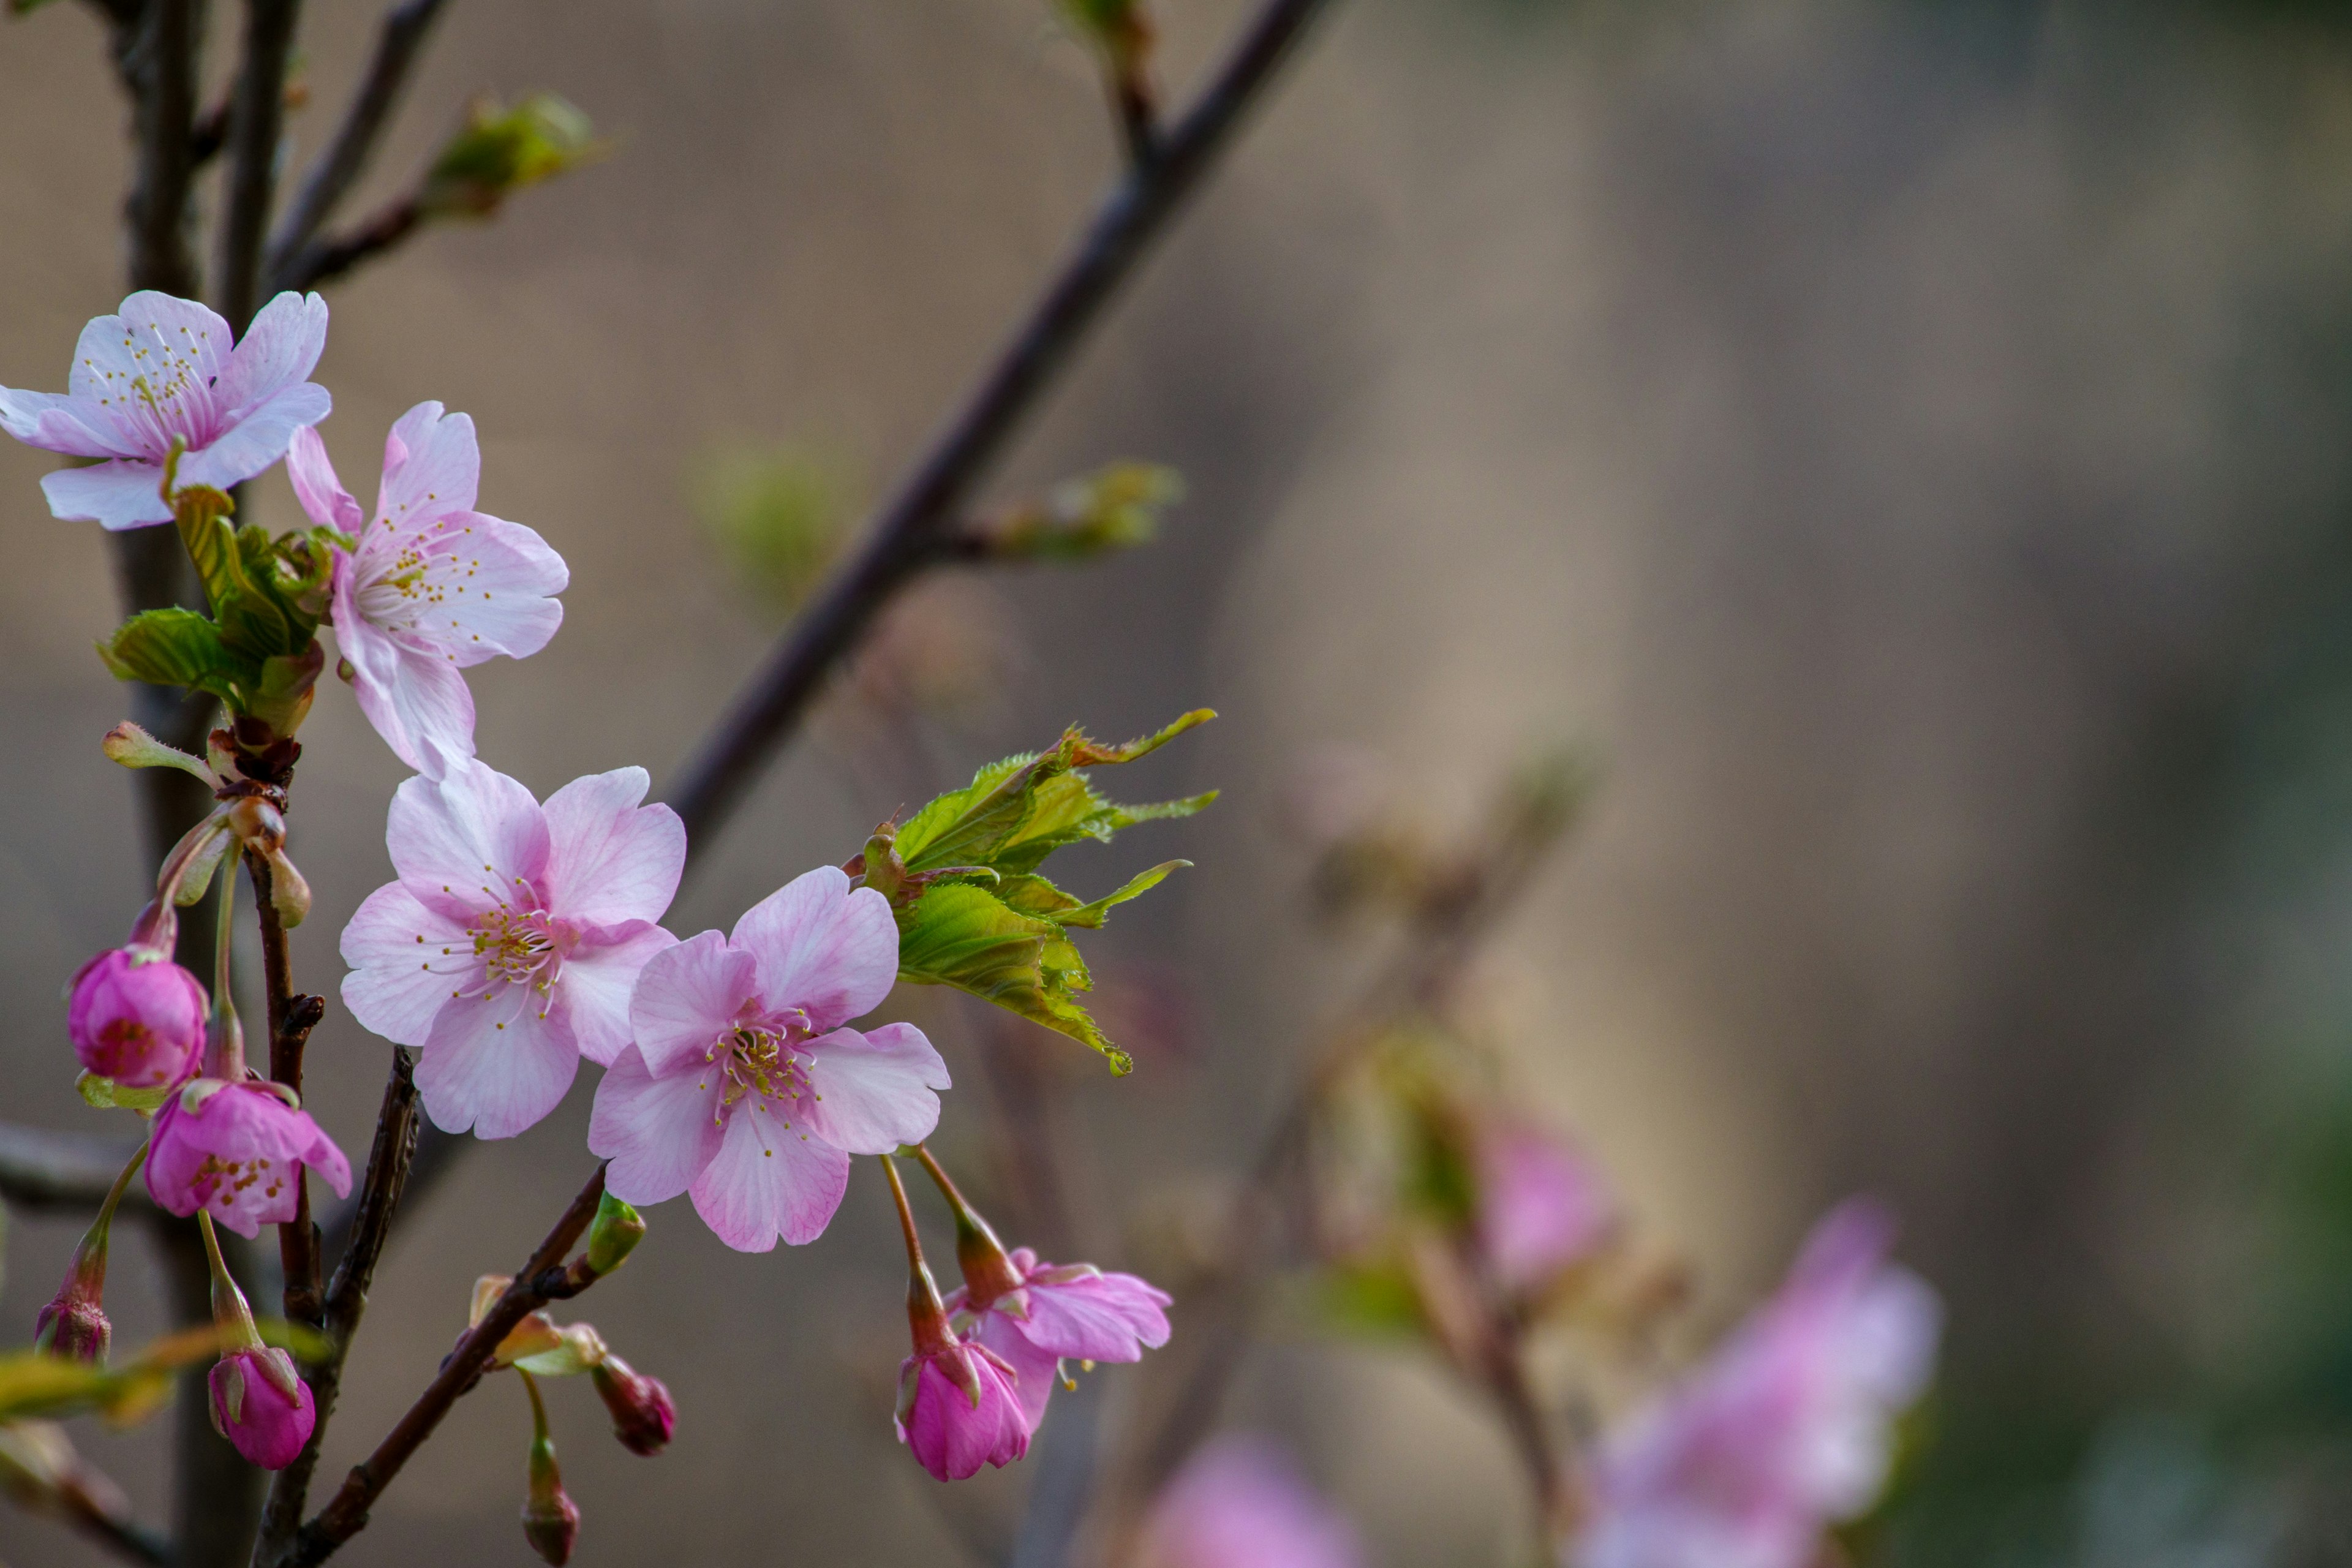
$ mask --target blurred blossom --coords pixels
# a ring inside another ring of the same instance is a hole
[[[698,509],[726,562],[732,584],[781,616],[799,608],[839,552],[858,506],[859,487],[849,479],[847,467],[804,447],[787,446],[762,452],[734,452],[713,462],[698,486]]]
[[[1475,1152],[1478,1240],[1499,1282],[1514,1298],[1539,1294],[1560,1272],[1591,1256],[1606,1240],[1615,1217],[1614,1204],[1597,1170],[1575,1148],[1529,1124],[1502,1119],[1480,1131]]]
[[[1269,1441],[1253,1436],[1228,1436],[1203,1447],[1164,1489],[1145,1523],[1139,1568],[1362,1568],[1365,1557],[1353,1527],[1304,1481],[1286,1454]]]
[[[1895,1227],[1884,1209],[1859,1200],[1837,1208],[1816,1227],[1779,1293],[1758,1309],[1693,1376],[1633,1416],[1606,1445],[1592,1477],[1591,1519],[1569,1560],[1578,1568],[1804,1568],[1814,1560],[1824,1527],[1861,1515],[1882,1489],[1890,1466],[1895,1418],[1918,1398],[1929,1379],[1942,1311],[1934,1293],[1916,1277],[1885,1263]]]

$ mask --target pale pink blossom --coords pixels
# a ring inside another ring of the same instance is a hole
[[[1748,1318],[1692,1377],[1635,1416],[1607,1443],[1592,1477],[1591,1517],[1570,1559],[1580,1568],[1803,1568],[1814,1560],[1825,1527],[1860,1515],[1883,1488],[1890,1463],[1895,1418],[1917,1399],[1930,1375],[1941,1310],[1932,1291],[1914,1275],[1886,1264],[1894,1226],[1883,1209],[1857,1201],[1836,1209],[1817,1226],[1780,1289]]]
[[[1139,1568],[1364,1568],[1365,1556],[1354,1529],[1302,1479],[1284,1451],[1260,1437],[1234,1436],[1217,1439],[1193,1458],[1161,1493],[1144,1526]]]
[[[919,1348],[901,1364],[899,1405],[894,1420],[897,1434],[928,1471],[941,1481],[968,1479],[985,1464],[1002,1468],[1024,1457],[1030,1441],[1030,1425],[1023,1416],[1016,1373],[986,1347],[951,1339],[927,1350]]]
[[[1577,1150],[1533,1125],[1503,1119],[1479,1130],[1474,1158],[1478,1240],[1496,1280],[1510,1295],[1537,1295],[1563,1271],[1588,1258],[1606,1240],[1615,1220],[1615,1205],[1598,1172]]]
[[[676,940],[655,923],[667,910],[682,872],[686,848],[684,826],[667,805],[641,805],[650,779],[635,766],[577,779],[540,804],[522,784],[469,758],[454,760],[443,779],[410,778],[394,794],[385,837],[397,879],[368,897],[341,934],[341,952],[352,968],[341,984],[344,1001],[364,1027],[421,1052],[416,1079],[427,1112],[443,1130],[503,1139],[533,1125],[563,1098],[582,1058],[610,1064],[630,1043],[629,999],[640,968]]]
[[[327,416],[332,405],[326,389],[307,380],[324,347],[329,309],[319,294],[280,293],[256,316],[243,341],[234,343],[228,322],[202,304],[151,290],[126,297],[118,314],[94,318],[81,332],[65,395],[0,388],[0,428],[28,445],[72,457],[104,459],[92,466],[58,470],[41,481],[54,515],[120,530],[171,521],[174,513],[160,494],[164,464],[176,440],[185,447],[174,475],[177,485],[226,489],[261,473],[286,455],[294,434]]]
[[[318,433],[306,429],[294,436],[287,467],[299,500],[313,521],[352,537],[354,548],[335,550],[331,620],[360,706],[388,745],[410,766],[436,778],[448,760],[475,755],[475,709],[462,670],[500,655],[521,658],[542,649],[562,623],[559,594],[569,583],[565,563],[529,527],[476,511],[481,459],[471,417],[426,401],[402,416],[387,437],[377,505],[371,519],[340,483]]]
[[[231,1352],[215,1363],[207,1381],[212,1422],[246,1459],[265,1469],[278,1470],[292,1463],[308,1441],[315,1425],[315,1405],[310,1390],[296,1373],[289,1353],[280,1348],[258,1347]]]
[[[143,1173],[148,1191],[159,1206],[182,1216],[206,1210],[220,1223],[251,1238],[263,1225],[294,1219],[302,1171],[317,1173],[340,1197],[350,1193],[351,1173],[347,1158],[307,1113],[289,1104],[276,1086],[256,1080],[235,1082],[201,1077],[164,1101],[156,1118]]]
[[[1173,1299],[1137,1276],[1101,1270],[1091,1265],[1044,1266],[1031,1248],[1016,1247],[1006,1257],[1017,1286],[974,1308],[968,1283],[946,1299],[950,1310],[972,1313],[971,1338],[1000,1356],[1018,1375],[1017,1392],[1025,1421],[1033,1431],[1042,1419],[1062,1361],[1136,1363],[1145,1350],[1166,1344],[1170,1331],[1165,1310]]]
[[[843,1026],[877,1006],[892,988],[898,967],[898,931],[887,900],[871,889],[850,889],[845,874],[829,866],[805,873],[743,914],[730,936],[709,931],[661,952],[645,965],[629,1008],[635,1045],[621,1052],[598,1089],[590,1133],[591,1150],[610,1159],[607,1190],[632,1204],[654,1204],[689,1191],[697,1212],[729,1246],[751,1252],[813,1240],[824,1231],[844,1194],[851,1154],[883,1154],[929,1136],[939,1120],[938,1091],[950,1087],[944,1063],[919,1030],[901,1022],[864,1032]]]
[[[198,978],[161,951],[136,943],[100,953],[74,976],[68,1016],[68,1035],[79,1062],[90,1072],[129,1089],[155,1089],[176,1083],[194,1070],[205,1042],[209,1000]]]

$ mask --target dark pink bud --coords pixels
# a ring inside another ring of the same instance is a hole
[[[111,1326],[98,1299],[79,1292],[75,1279],[70,1277],[59,1294],[42,1308],[37,1318],[36,1349],[61,1358],[95,1365],[104,1363],[110,1346]]]
[[[521,1515],[525,1536],[538,1557],[556,1568],[568,1563],[577,1538],[581,1518],[579,1508],[563,1489],[551,1443],[543,1435],[535,1440],[530,1457],[528,1496]]]
[[[975,1474],[984,1464],[1001,1468],[1025,1456],[1030,1436],[1018,1393],[1019,1376],[1007,1363],[982,1346],[957,1342],[929,1352],[920,1348],[902,1363],[899,1400],[895,1420],[898,1435],[929,1472],[941,1481],[965,1479]]]
[[[134,945],[103,952],[82,968],[73,984],[68,1021],[68,1034],[79,1061],[91,1072],[130,1089],[164,1088],[189,1075],[204,1045],[208,998],[197,977],[161,952]]]
[[[676,1421],[675,1405],[669,1393],[660,1380],[635,1373],[624,1360],[608,1353],[604,1361],[591,1369],[592,1381],[612,1416],[615,1436],[632,1452],[647,1458],[659,1453],[670,1442]]]
[[[290,1357],[282,1350],[264,1347],[235,1351],[222,1357],[211,1371],[208,1382],[213,1423],[248,1461],[265,1469],[281,1469],[293,1461],[307,1442],[316,1423],[312,1393],[296,1373]]]

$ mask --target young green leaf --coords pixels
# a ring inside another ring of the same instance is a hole
[[[235,706],[259,681],[258,663],[226,647],[216,624],[198,613],[176,606],[142,612],[127,620],[108,642],[99,645],[100,657],[118,678],[163,686],[179,686],[208,692]]]

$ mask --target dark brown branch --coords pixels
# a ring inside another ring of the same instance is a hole
[[[0,1198],[17,1207],[31,1210],[95,1211],[137,1146],[137,1140],[103,1138],[0,1122]],[[142,1206],[149,1204],[143,1183],[133,1183],[121,1200],[126,1205]]]
[[[555,1299],[575,1294],[593,1279],[593,1274],[580,1278],[585,1261],[569,1269],[562,1260],[592,1223],[604,1193],[604,1172],[602,1164],[489,1312],[462,1337],[433,1381],[366,1460],[354,1467],[327,1507],[299,1529],[290,1547],[274,1561],[278,1568],[314,1568],[365,1525],[372,1504],[463,1394],[469,1391],[488,1365],[499,1343],[530,1313]]]
[[[275,273],[275,288],[306,290],[340,277],[397,246],[417,228],[423,216],[419,198],[413,195],[392,201],[354,230],[309,242]]]
[[[194,293],[195,266],[188,232],[190,185],[194,168],[191,129],[195,111],[196,0],[150,0],[136,28],[118,37],[117,65],[134,104],[138,166],[126,213],[130,244],[130,277],[133,289],[155,289],[184,295]]]
[[[315,161],[270,242],[266,268],[274,289],[306,288],[328,274],[315,272],[308,279],[298,278],[293,263],[309,248],[346,195],[363,174],[390,122],[411,72],[444,0],[405,0],[384,14],[375,48],[344,119],[326,151]]]
[[[125,1561],[166,1568],[174,1561],[170,1541],[134,1521],[98,1507],[68,1507],[66,1517],[79,1532]]]
[[[200,169],[219,154],[226,142],[234,101],[233,98],[225,97],[195,119],[191,131],[191,161],[194,167]]]
[[[1147,162],[1135,166],[1110,196],[1054,282],[939,439],[868,528],[864,544],[786,635],[669,794],[687,827],[690,858],[709,852],[719,830],[838,660],[858,641],[879,610],[908,581],[933,564],[977,487],[1187,196],[1193,191],[1326,0],[1267,0],[1212,84]]]
[[[404,1188],[416,1146],[419,1124],[413,1060],[396,1046],[348,1241],[325,1297],[322,1325],[330,1346],[325,1359],[307,1371],[317,1410],[312,1434],[295,1461],[273,1478],[253,1561],[267,1565],[289,1545],[299,1526],[327,1428],[335,1410],[341,1373],[367,1304],[368,1292]]]
[[[226,141],[224,212],[220,222],[217,292],[222,313],[241,334],[260,303],[263,246],[275,191],[278,147],[283,127],[285,83],[300,0],[247,0],[242,57]]]

